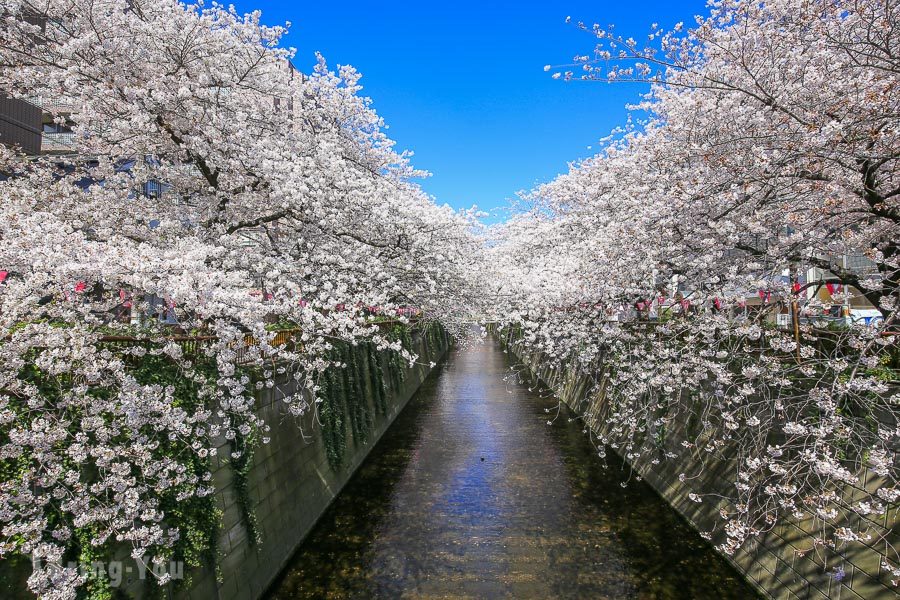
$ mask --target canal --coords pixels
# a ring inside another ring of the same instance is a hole
[[[546,409],[557,407],[547,393],[510,380],[509,369],[513,359],[490,341],[473,349],[452,349],[404,410],[302,545],[268,595],[273,600],[304,598],[650,598],[718,599],[758,597],[740,577],[644,483],[632,480],[623,488],[629,472],[611,457],[606,470],[578,423],[569,421],[565,412],[550,426]]]

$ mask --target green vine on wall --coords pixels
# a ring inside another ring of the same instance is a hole
[[[370,377],[372,382],[373,396],[377,410],[381,416],[387,415],[387,393],[386,384],[384,378],[384,373],[382,369],[377,351],[373,342],[366,342],[365,346],[368,362],[368,368]]]
[[[388,359],[388,366],[392,388],[395,392],[399,392],[406,375],[407,364],[401,353],[396,351],[390,351]],[[396,326],[391,331],[388,336],[392,342],[399,341],[404,349],[409,350],[412,345],[410,333],[408,327]]]
[[[323,427],[323,438],[328,462],[332,469],[336,470],[341,466],[346,448],[346,438],[342,378],[336,376],[335,368],[328,368],[324,374],[320,392],[322,400],[321,404],[320,415]]]
[[[164,561],[180,561],[186,568],[206,566],[215,568],[221,514],[214,495],[190,496],[185,500],[178,500],[183,490],[177,486],[159,493],[159,506],[165,515],[164,526],[179,530],[179,537],[172,547],[158,549],[156,555]],[[148,353],[140,357],[125,357],[127,371],[139,385],[156,385],[172,390],[172,405],[183,409],[190,414],[206,408],[202,392],[205,387],[215,385],[217,371],[213,360],[201,358],[190,368],[195,376],[191,377],[183,364],[167,355]],[[89,579],[78,591],[78,600],[111,600],[122,596],[123,590],[113,587],[107,572],[93,566],[101,564],[108,565],[122,555],[124,547],[112,538],[98,545],[95,541],[103,537],[91,526],[78,527],[68,522],[72,534],[63,557],[63,563],[78,563]],[[153,452],[160,460],[167,457],[175,458],[187,467],[188,474],[200,481],[211,469],[210,457],[200,458],[184,439],[160,437]],[[20,371],[19,378],[36,386],[44,397],[58,401],[72,389],[73,383],[70,377],[50,375],[29,362]],[[22,473],[31,457],[25,455],[0,461],[0,476],[9,481]],[[89,485],[99,477],[95,466],[88,461],[67,466],[78,473],[81,483]],[[161,597],[165,589],[155,584],[153,576],[146,580],[146,598]],[[88,392],[99,399],[109,398],[116,390],[98,386]],[[68,517],[58,510],[50,513],[48,520],[57,525]],[[65,416],[76,424],[82,416],[74,412]],[[189,580],[175,580],[174,586],[187,587]],[[10,402],[14,410],[21,408]],[[100,413],[99,418],[110,417]]]
[[[108,560],[109,551],[108,547],[96,547],[90,544],[95,535],[91,528],[80,528],[73,534],[72,546],[68,553],[70,558],[77,560],[78,564],[87,566]],[[102,571],[95,572],[91,569],[87,569],[88,578],[83,587],[79,592],[79,597],[92,600],[112,600],[114,596],[110,581]]]
[[[163,497],[161,507],[167,516],[167,523],[178,528],[181,533],[171,552],[170,560],[183,562],[185,566],[185,579],[173,581],[173,585],[178,588],[190,587],[190,568],[206,567],[217,573],[217,545],[221,524],[222,512],[217,505],[215,495],[193,496],[185,500],[179,500],[174,490]],[[155,384],[174,388],[173,405],[183,407],[191,412],[205,407],[205,400],[201,399],[201,388],[214,384],[219,374],[213,359],[202,357],[196,359],[192,367],[198,378],[188,377],[177,363],[163,355],[147,354],[135,360],[133,375],[138,382],[145,385]],[[192,457],[190,463],[192,472],[199,476],[212,470],[210,457],[202,458],[191,452]],[[163,455],[183,458],[185,454],[182,442],[171,441],[160,443],[160,451]],[[163,588],[155,584],[152,577],[147,577],[147,598],[163,598]],[[102,600],[96,597],[89,600]]]
[[[387,398],[388,390],[380,354],[373,342],[366,342],[353,346],[341,340],[333,343],[328,359],[333,363],[340,363],[347,366],[327,368],[320,381],[320,416],[327,459],[332,469],[337,470],[343,465],[349,437],[355,444],[365,444],[371,435],[376,413],[384,417],[388,410]],[[391,389],[398,393],[406,377],[408,365],[400,352],[391,351],[387,353],[387,368]],[[390,341],[399,341],[407,351],[412,347],[412,337],[408,327],[397,326],[387,335]],[[443,333],[437,325],[429,324],[424,331],[425,340],[431,340],[429,347],[436,347]]]
[[[364,385],[362,350],[361,345],[351,346],[345,344],[342,353],[347,366],[344,370],[345,377],[349,394],[347,398],[350,408],[350,419],[352,432],[355,440],[364,443],[368,441],[373,423],[373,419]]]
[[[254,453],[258,440],[257,431],[252,431],[247,435],[243,435],[238,431],[232,443],[232,452],[231,463],[237,504],[248,535],[250,545],[254,546],[261,543],[261,535],[258,525],[258,521],[249,493],[249,475],[253,462]],[[235,452],[240,453],[235,459],[234,455]]]

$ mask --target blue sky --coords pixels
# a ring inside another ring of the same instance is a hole
[[[307,72],[314,63],[314,51],[321,51],[331,65],[352,64],[362,72],[364,90],[389,126],[389,134],[401,147],[415,151],[414,166],[434,173],[421,184],[440,202],[459,208],[477,205],[485,211],[505,206],[518,190],[530,188],[566,170],[568,162],[593,153],[587,148],[626,120],[625,104],[638,98],[642,86],[598,83],[567,83],[552,80],[543,65],[569,63],[576,54],[587,54],[594,46],[592,37],[564,23],[566,16],[603,26],[614,23],[619,33],[644,40],[652,22],[668,28],[680,21],[691,24],[693,15],[705,13],[704,0],[660,1],[559,0],[543,2],[478,1],[426,2],[293,2],[282,0],[242,0],[235,4],[241,12],[259,8],[266,24],[293,23],[284,45],[297,48],[296,66]]]

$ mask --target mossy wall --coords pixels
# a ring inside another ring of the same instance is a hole
[[[814,547],[812,541],[815,531],[810,520],[787,520],[768,533],[747,542],[741,550],[727,558],[764,596],[781,600],[838,598],[846,600],[897,598],[899,589],[892,584],[888,572],[880,567],[884,557],[897,557],[894,550],[900,541],[900,509],[893,505],[884,515],[875,516],[862,525],[870,531],[872,542],[854,543],[839,552],[823,546]],[[692,419],[684,418],[667,424],[664,435],[659,438],[660,453],[670,451],[679,455],[677,459],[637,464],[622,458],[699,532],[708,532],[721,523],[718,511],[725,506],[706,497],[702,503],[692,502],[688,496],[689,492],[716,493],[731,493],[736,476],[736,461],[720,460],[705,454],[686,452],[680,443],[691,438]],[[604,432],[605,423],[595,417],[601,413],[602,394],[590,393],[599,374],[572,370],[552,371],[539,353],[526,350],[511,331],[500,339],[519,359],[600,437]],[[862,500],[862,489],[874,489],[878,482],[875,473],[865,472],[858,488],[849,486],[842,491],[842,499],[845,505]],[[680,482],[678,476],[682,472],[696,473],[698,464],[703,464],[702,476],[688,484]]]

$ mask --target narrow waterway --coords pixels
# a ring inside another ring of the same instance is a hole
[[[606,470],[577,422],[569,422],[565,412],[549,427],[546,409],[557,405],[547,394],[508,380],[511,357],[490,341],[476,349],[452,350],[413,399],[312,532],[270,592],[270,599],[321,598],[756,598],[754,592],[647,485],[633,480],[623,489],[628,473],[613,459]]]

